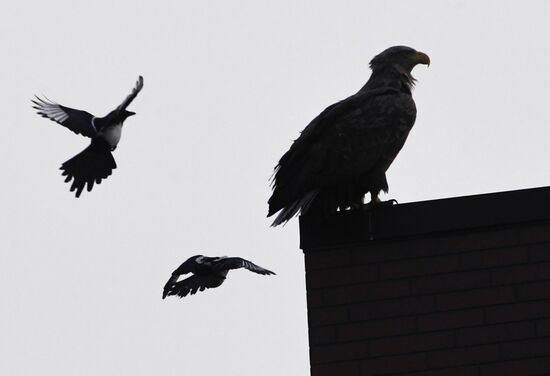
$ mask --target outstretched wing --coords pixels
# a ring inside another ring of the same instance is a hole
[[[37,110],[37,113],[43,117],[47,118],[60,124],[77,134],[80,134],[91,138],[95,136],[97,132],[93,122],[94,116],[89,113],[88,112],[74,109],[60,105],[48,99],[43,99],[35,96],[35,100],[31,100],[34,105],[32,107]]]
[[[130,95],[128,95],[124,101],[118,106],[117,110],[122,111],[120,110],[125,110],[130,103],[134,100],[143,87],[143,77],[139,75],[138,81],[137,81],[135,86]]]
[[[180,275],[185,274],[191,273],[196,271],[197,267],[196,259],[204,256],[200,255],[191,257],[181,264],[178,268],[173,271],[171,276],[164,286],[163,295],[163,299],[166,297],[170,289],[177,281]]]
[[[172,273],[172,275],[176,275],[178,276],[183,274],[194,273],[196,272],[198,267],[203,264],[210,265],[210,261],[217,258],[211,258],[200,255],[196,255],[189,258],[184,262],[176,269]]]
[[[89,193],[95,183],[100,184],[102,180],[106,178],[112,174],[112,170],[117,167],[109,146],[104,140],[97,138],[92,140],[91,144],[79,154],[67,161],[63,163],[60,169],[63,170],[62,176],[66,176],[65,182],[73,181],[70,190],[71,192],[75,191],[76,196],[78,198],[86,185]]]
[[[224,282],[225,278],[221,276],[215,275],[194,275],[190,277],[178,282],[174,283],[169,286],[170,280],[167,284],[164,289],[163,295],[163,299],[169,295],[176,295],[180,297],[184,297],[189,294],[193,295],[198,291],[204,291],[205,289],[218,287]]]
[[[275,273],[271,271],[261,267],[245,259],[237,257],[230,257],[226,258],[221,258],[212,265],[213,270],[228,270],[241,268],[245,268],[253,272],[264,275],[274,275]]]

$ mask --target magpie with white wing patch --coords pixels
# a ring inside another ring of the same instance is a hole
[[[115,109],[105,116],[100,118],[94,116],[88,112],[74,109],[60,105],[48,99],[35,98],[32,102],[38,114],[64,126],[75,133],[91,138],[91,142],[89,146],[71,159],[63,163],[60,169],[64,171],[61,175],[66,176],[65,182],[73,181],[69,191],[74,192],[78,198],[87,184],[87,191],[92,191],[94,183],[100,184],[102,180],[108,177],[117,166],[111,152],[115,150],[120,140],[122,125],[126,118],[136,114],[125,109],[136,97],[143,87],[143,77],[140,76],[130,95]]]
[[[229,270],[243,268],[256,273],[264,275],[275,275],[275,273],[259,266],[247,260],[237,257],[208,257],[201,255],[197,255],[188,259],[175,270],[170,278],[164,286],[163,295],[163,299],[170,295],[176,295],[183,298],[189,294],[193,295],[198,291],[203,291],[208,288],[214,288],[220,286],[225,280]],[[178,282],[180,276],[191,272],[193,275]]]

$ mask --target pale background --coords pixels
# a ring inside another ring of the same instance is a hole
[[[268,181],[275,163],[309,121],[328,105],[357,91],[369,77],[368,61],[388,46],[406,44],[429,54],[433,65],[416,67],[418,118],[403,150],[389,171],[390,196],[404,202],[549,185],[550,177],[548,141],[550,134],[550,2],[546,1],[215,1],[9,1],[3,0],[0,16],[2,132],[0,140],[0,165],[2,176],[0,235],[0,375],[259,375],[266,376],[307,375],[309,371],[303,255],[299,248],[297,219],[282,228],[270,228],[267,214]],[[29,105],[33,93],[46,95],[55,101],[103,116],[128,95],[139,73],[145,77],[145,87],[129,108],[138,114],[127,121],[115,156],[119,167],[108,180],[76,200],[58,172],[59,165],[86,147],[88,140],[36,115]],[[279,273],[269,278],[236,270],[221,288],[186,298],[161,300],[161,289],[172,270],[189,256],[200,253],[208,255],[240,255]]]

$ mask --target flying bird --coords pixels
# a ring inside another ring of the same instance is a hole
[[[201,255],[196,255],[187,260],[174,271],[164,287],[162,299],[169,295],[176,295],[183,298],[189,294],[193,295],[198,291],[203,291],[208,288],[214,288],[219,286],[224,282],[229,271],[233,269],[245,268],[253,272],[264,275],[274,275],[275,273],[259,266],[247,260],[237,257],[208,257]],[[193,275],[178,282],[180,276],[191,272]]]
[[[86,111],[78,110],[63,106],[47,99],[43,99],[36,96],[32,103],[38,114],[66,127],[73,132],[90,138],[92,143],[80,153],[62,164],[61,169],[66,182],[72,181],[70,192],[75,191],[76,198],[80,195],[86,185],[88,192],[92,190],[94,183],[100,184],[102,180],[107,178],[117,166],[111,152],[115,150],[120,139],[123,122],[130,116],[136,113],[125,110],[136,97],[143,87],[143,77],[140,75],[133,90],[120,105],[104,117],[96,117]]]
[[[370,191],[371,199],[368,208],[382,203],[379,198],[380,191],[389,191],[385,173],[403,146],[416,119],[416,106],[411,94],[416,81],[410,73],[417,64],[431,64],[428,55],[406,46],[393,46],[371,59],[370,66],[372,73],[366,84],[355,94],[328,107],[309,123],[275,167],[272,182],[273,193],[268,202],[269,208],[268,217],[280,212],[271,226],[276,226],[286,222],[299,213],[325,216],[338,210],[364,208],[364,195]]]

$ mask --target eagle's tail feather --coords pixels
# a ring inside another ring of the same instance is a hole
[[[301,198],[293,202],[289,205],[283,208],[274,221],[271,226],[274,227],[281,224],[285,223],[295,216],[301,213],[305,214],[311,205],[313,201],[320,191],[318,189],[309,192]]]

